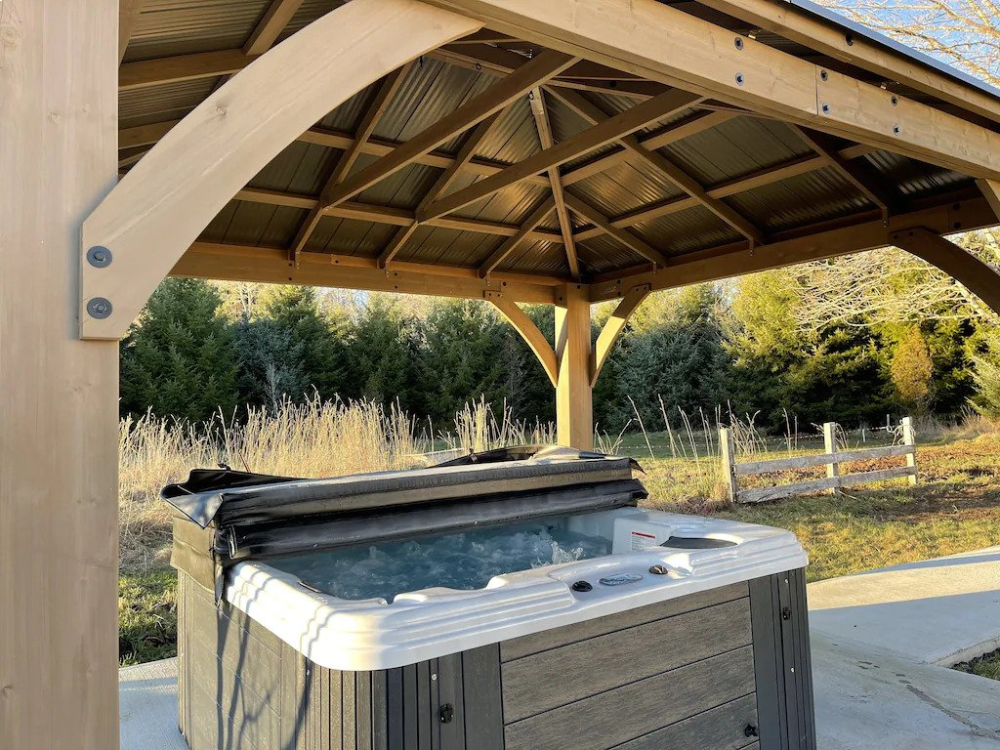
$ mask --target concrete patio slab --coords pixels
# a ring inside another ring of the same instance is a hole
[[[186,750],[187,746],[177,729],[177,675],[176,658],[123,668],[119,671],[119,686],[120,750]]]

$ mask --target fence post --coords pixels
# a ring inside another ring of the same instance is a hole
[[[730,502],[738,502],[738,487],[735,466],[735,442],[733,433],[730,428],[720,428],[719,435],[719,441],[723,480],[726,485],[727,496]]]
[[[828,422],[823,425],[825,453],[836,455],[837,451],[836,431],[837,423],[833,422]],[[827,476],[838,480],[836,484],[828,490],[830,495],[839,495],[841,491],[839,480],[840,473],[839,462],[834,458],[827,466]]]
[[[905,417],[901,420],[903,443],[907,446],[912,446],[912,450],[906,454],[906,462],[907,466],[913,469],[914,473],[908,477],[908,481],[911,486],[915,486],[918,482],[916,458],[915,435],[910,417]]]

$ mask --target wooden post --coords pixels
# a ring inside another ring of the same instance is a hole
[[[828,422],[823,424],[824,438],[824,444],[825,452],[829,454],[837,454],[837,448],[836,433],[837,425],[835,422]],[[839,480],[840,473],[839,464],[835,458],[827,466],[827,476],[830,478],[836,478]],[[838,481],[837,485],[830,488],[829,494],[834,495],[838,495],[842,492]]]
[[[912,446],[912,451],[906,454],[906,463],[907,467],[912,469],[913,473],[908,477],[908,481],[911,486],[915,486],[918,480],[916,458],[915,434],[910,417],[904,417],[901,421],[904,445],[908,446]]]
[[[731,428],[720,428],[720,434],[719,441],[723,480],[726,484],[727,496],[730,502],[736,502],[738,498],[738,486],[735,465],[735,440]]]
[[[592,390],[590,379],[591,353],[592,349],[590,303],[587,288],[580,285],[570,284],[559,289],[556,296],[555,317],[556,354],[559,362],[557,389],[557,438],[560,445],[570,446],[583,450],[591,450],[594,444],[593,425]]]
[[[5,134],[0,140],[0,424],[0,748],[107,750],[118,747],[117,539],[117,475],[118,341],[80,342],[77,315],[80,266],[80,226],[84,217],[115,184],[117,149],[118,0],[3,0],[0,4],[0,116]]]

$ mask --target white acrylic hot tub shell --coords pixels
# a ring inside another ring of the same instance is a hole
[[[483,589],[467,591],[433,588],[397,596],[391,605],[380,599],[349,601],[308,590],[297,577],[260,562],[243,562],[233,567],[225,594],[227,600],[318,665],[334,670],[365,671],[395,668],[490,644],[805,566],[808,558],[796,538],[789,531],[726,520],[629,509],[610,511],[617,518],[626,517],[646,526],[662,527],[666,536],[714,537],[737,542],[735,547],[699,550],[674,550],[660,547],[617,553],[597,558],[497,576]],[[626,573],[642,575],[639,581],[619,586],[603,586],[598,579]],[[570,586],[581,579],[593,584],[593,591],[576,593]],[[671,575],[653,575],[648,570],[657,563],[671,569]]]

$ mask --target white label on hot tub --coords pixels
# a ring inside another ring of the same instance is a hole
[[[656,535],[633,530],[631,533],[631,551],[640,551],[648,547],[656,545]]]

